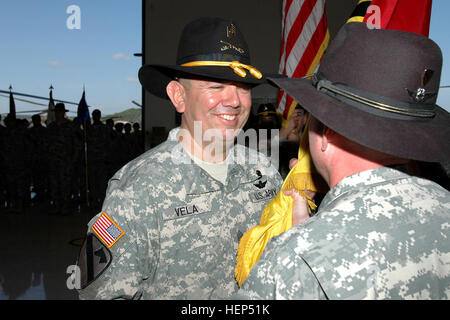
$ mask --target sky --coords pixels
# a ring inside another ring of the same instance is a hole
[[[141,104],[141,87],[137,78],[138,71],[141,65],[141,58],[132,55],[142,51],[142,7],[141,0],[114,1],[98,0],[0,0],[0,29],[2,33],[0,43],[0,90],[8,90],[10,83],[16,92],[48,97],[50,84],[54,87],[53,94],[54,98],[78,103],[81,97],[84,85],[86,90],[86,99],[89,106],[100,109],[104,115],[138,107],[130,102],[134,100]],[[21,102],[16,99],[16,110],[39,110],[43,107]],[[0,96],[0,114],[9,113],[9,99]],[[80,13],[79,26],[76,23],[74,11],[67,12],[71,5],[77,5]],[[76,111],[77,106],[65,105],[68,109]],[[45,104],[49,103],[44,100],[34,100]]]
[[[79,103],[84,86],[86,90],[86,99],[89,106],[101,110],[103,115],[111,114],[131,108],[138,108],[131,101],[141,102],[141,87],[137,78],[138,71],[141,65],[141,58],[132,55],[142,51],[142,25],[141,0],[118,0],[114,1],[102,0],[0,0],[0,29],[2,33],[0,43],[0,90],[7,90],[12,85],[13,91],[41,96],[48,96],[50,84],[54,87],[53,98]],[[441,47],[444,57],[444,65],[440,85],[450,85],[450,22],[447,15],[450,10],[450,0],[434,0],[430,28],[430,37]],[[437,104],[450,112],[450,88],[440,90]],[[16,100],[16,111],[38,110],[47,108]],[[6,115],[9,111],[9,99],[0,96],[0,114]],[[76,106],[67,104],[66,108],[76,112]],[[73,5],[79,8],[79,20],[76,11],[70,10]],[[33,100],[44,104],[48,103],[44,100]]]

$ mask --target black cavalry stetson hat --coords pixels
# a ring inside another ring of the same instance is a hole
[[[450,114],[436,104],[440,81],[442,65],[442,54],[438,45],[426,37],[417,34],[395,30],[369,29],[365,23],[354,22],[345,24],[327,49],[320,66],[312,79],[270,79],[295,99],[316,118],[327,126],[345,137],[362,145],[391,155],[414,160],[434,162],[445,162],[450,160]]]
[[[139,80],[146,90],[160,97],[167,99],[166,90],[167,84],[176,77],[195,77],[234,81],[254,85],[258,85],[267,82],[264,74],[251,65],[249,49],[243,35],[235,22],[218,18],[211,18],[205,17],[193,21],[185,26],[180,38],[177,54],[176,65],[170,65],[152,64],[143,66],[139,71]],[[276,77],[273,73],[271,76]]]
[[[56,112],[60,111],[63,112],[67,112],[70,111],[65,108],[65,104],[63,103],[57,103],[54,108],[54,111]]]
[[[277,114],[277,112],[275,106],[271,103],[265,103],[267,104],[263,104],[259,105],[257,112],[257,115],[262,115],[264,116],[272,114]]]

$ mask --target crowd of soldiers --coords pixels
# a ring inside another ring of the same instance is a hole
[[[117,170],[144,151],[142,136],[139,123],[116,123],[111,119],[101,122],[101,111],[97,109],[92,112],[92,119],[81,124],[77,117],[72,120],[67,119],[65,105],[61,103],[55,106],[55,120],[45,126],[41,123],[41,116],[37,114],[32,117],[32,125],[25,119],[17,119],[9,114],[4,120],[5,126],[0,125],[0,210],[12,213],[20,213],[30,206],[45,204],[49,206],[49,213],[66,215],[83,206],[99,210],[104,198],[108,181]]]

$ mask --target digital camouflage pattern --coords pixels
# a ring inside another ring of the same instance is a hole
[[[48,137],[47,134],[47,128],[41,125],[42,126],[34,126],[28,129],[28,134],[30,142],[30,148],[29,152],[30,156],[31,176],[33,187],[33,191],[38,195],[42,195],[45,191],[47,187],[48,181],[48,165],[47,142]]]
[[[98,122],[88,126],[87,131],[88,175],[90,197],[95,201],[99,201],[105,197],[105,193],[108,180],[107,164],[108,150],[110,141],[108,135],[108,129],[104,123]]]
[[[109,183],[103,210],[125,233],[110,249],[112,256],[111,264],[101,275],[84,289],[79,291],[81,299],[113,299],[117,298],[166,299],[222,299],[231,298],[238,288],[234,276],[237,249],[239,241],[244,232],[256,225],[265,206],[276,193],[282,182],[277,170],[271,165],[268,158],[263,156],[256,165],[256,157],[262,155],[238,144],[234,149],[239,155],[228,167],[228,174],[226,186],[215,180],[193,162],[177,140],[178,129],[173,129],[167,141],[130,162],[115,174]],[[244,150],[247,154],[245,163],[241,154]],[[89,222],[90,227],[99,215]]]
[[[5,177],[4,160],[4,154],[3,156],[4,151],[2,152],[0,154],[0,209],[4,208],[5,203],[6,193],[5,195],[6,189]],[[0,124],[0,150],[4,150],[4,141],[6,137],[7,128]]]
[[[48,146],[47,145],[48,155],[49,185],[51,197],[53,199],[57,202],[67,204],[67,200],[70,199],[73,164],[74,160],[81,154],[82,148],[82,142],[76,134],[75,128],[71,121],[64,119],[61,123],[53,122],[47,126]]]
[[[19,120],[16,120],[14,125],[9,126],[4,131],[3,141],[0,156],[2,158],[4,178],[4,182],[8,197],[21,201],[25,200],[29,191],[29,178],[30,155],[28,151],[30,147],[30,142],[27,133],[27,129],[23,127],[19,124]]]
[[[380,168],[346,177],[326,194],[316,215],[271,241],[235,298],[241,299],[450,299],[450,193],[435,183],[408,175],[390,168]]]

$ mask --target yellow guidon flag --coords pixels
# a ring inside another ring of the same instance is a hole
[[[293,201],[292,197],[285,195],[282,191],[294,190],[298,191],[300,195],[307,199],[309,212],[315,209],[316,205],[305,192],[307,190],[315,192],[319,191],[324,193],[327,188],[322,180],[314,182],[313,176],[318,174],[313,166],[309,151],[308,134],[308,129],[310,121],[310,116],[309,116],[302,136],[298,154],[298,162],[290,171],[277,195],[268,204],[263,211],[259,224],[248,231],[241,238],[238,250],[237,261],[237,265],[235,269],[235,276],[239,286],[246,280],[253,266],[259,259],[266,245],[271,238],[280,234],[286,231],[292,227],[293,214],[292,216]]]

